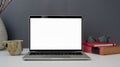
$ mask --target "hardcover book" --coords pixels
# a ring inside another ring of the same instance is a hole
[[[110,46],[108,47],[92,47],[92,53],[103,55],[115,54],[120,53],[120,46]]]
[[[84,52],[86,52],[91,53],[92,51],[92,47],[96,47],[109,46],[115,46],[117,44],[113,42],[102,43],[98,42],[83,42],[83,46],[82,47]]]

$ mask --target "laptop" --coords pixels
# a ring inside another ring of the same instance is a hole
[[[81,16],[30,16],[29,19],[29,42],[30,46],[29,47],[29,51],[23,58],[24,60],[29,61],[53,61],[66,60],[64,61],[71,60],[89,60],[90,58],[86,54],[82,52],[82,20],[83,20]]]

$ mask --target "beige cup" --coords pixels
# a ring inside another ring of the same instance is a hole
[[[3,41],[3,45],[6,46],[7,49],[10,55],[15,56],[16,55],[20,55],[23,50],[23,40],[9,40],[7,41]]]

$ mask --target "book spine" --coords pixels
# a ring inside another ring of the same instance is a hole
[[[92,47],[91,47],[84,45],[83,44],[82,48],[84,52],[91,53],[92,51]]]

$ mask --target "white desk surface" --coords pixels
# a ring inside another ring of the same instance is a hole
[[[28,52],[28,49],[24,49],[24,52],[23,50],[22,55],[18,56],[10,56],[8,52],[5,50],[0,50],[0,67],[120,67],[120,54],[109,55],[103,56],[94,54],[86,53],[87,55],[91,57],[91,60],[89,61],[24,61],[22,57]]]

